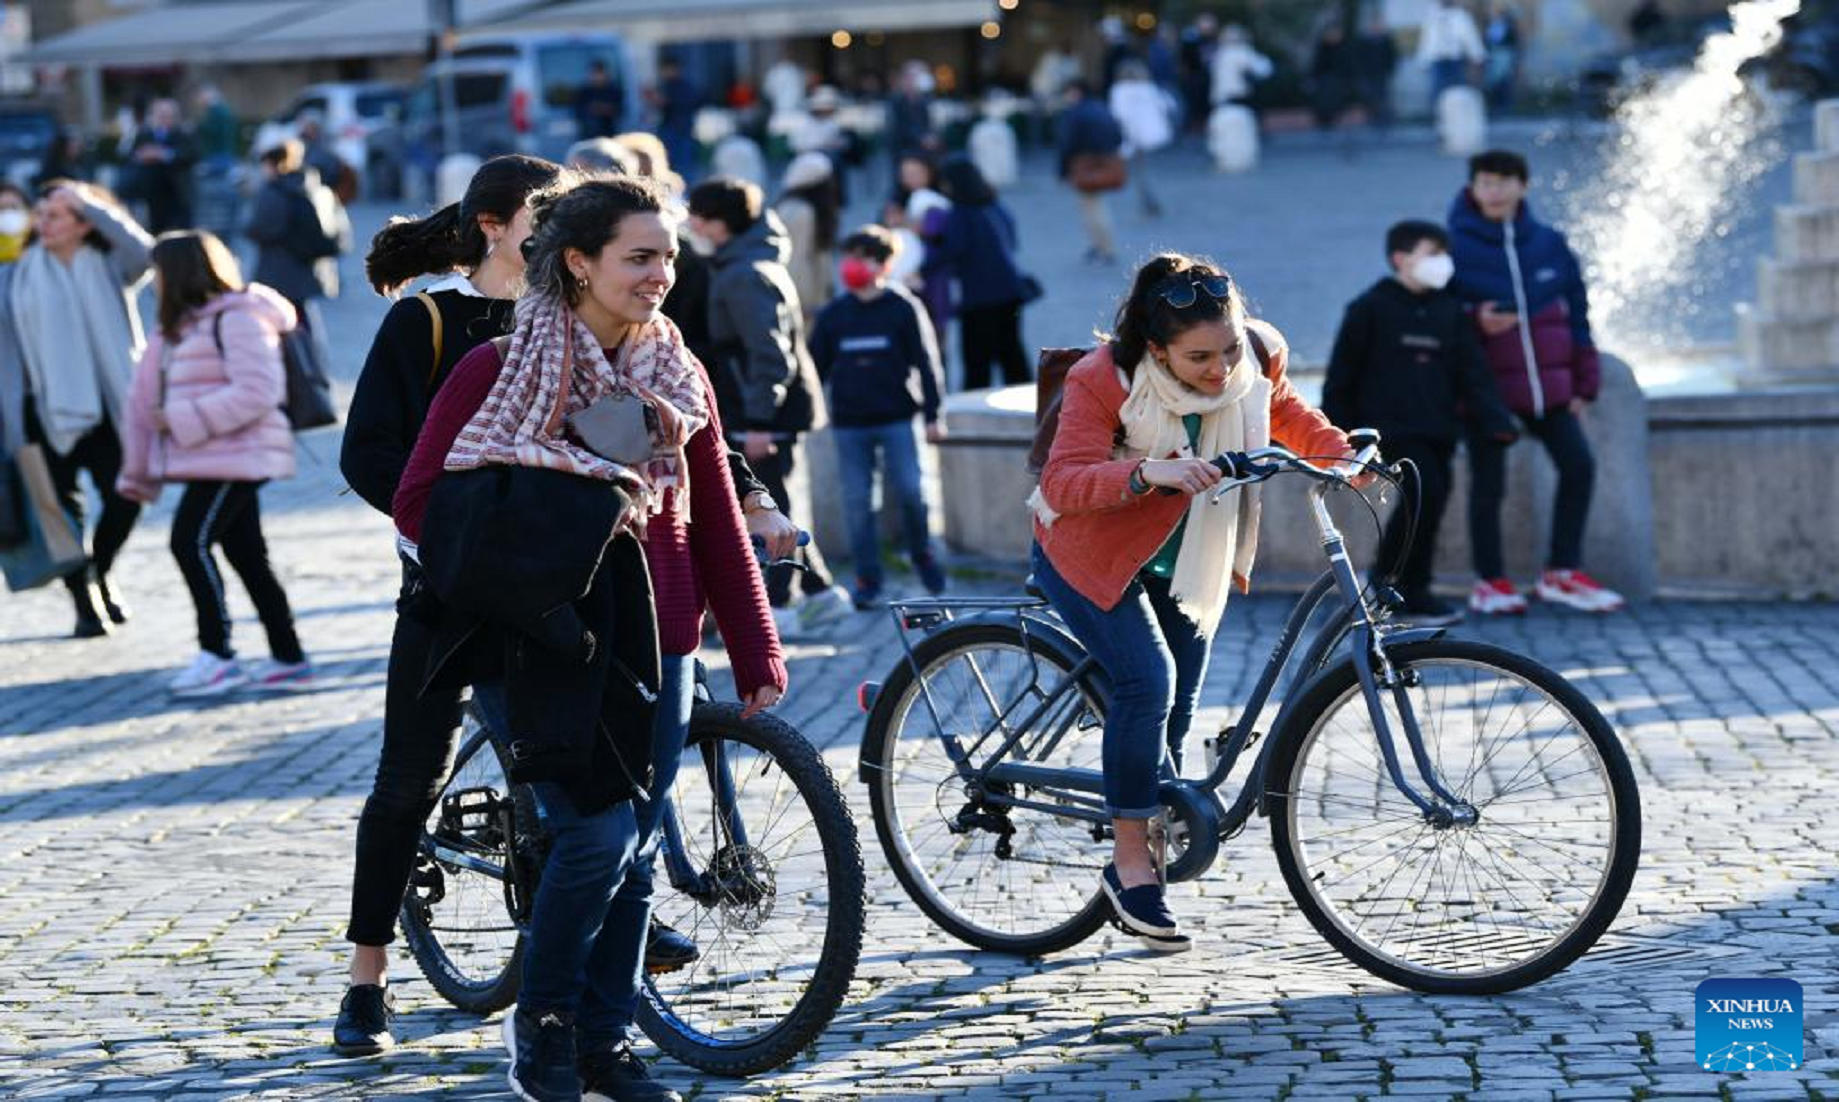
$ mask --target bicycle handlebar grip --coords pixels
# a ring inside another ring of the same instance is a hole
[[[1250,462],[1247,456],[1241,452],[1229,452],[1223,453],[1212,460],[1213,465],[1219,470],[1225,478],[1231,479],[1241,477],[1241,473],[1249,473]]]

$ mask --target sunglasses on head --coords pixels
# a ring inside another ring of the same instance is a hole
[[[1184,309],[1193,306],[1202,292],[1217,301],[1223,301],[1229,298],[1232,288],[1231,279],[1224,275],[1212,275],[1200,276],[1183,273],[1171,277],[1163,282],[1154,292],[1160,299],[1175,309]]]

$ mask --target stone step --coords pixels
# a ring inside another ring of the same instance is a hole
[[[1794,320],[1773,316],[1750,304],[1739,304],[1737,311],[1738,344],[1749,376],[1753,378],[1782,381],[1831,375],[1834,365],[1839,363],[1839,323],[1832,319]]]
[[[1839,318],[1839,260],[1788,262],[1772,258],[1765,258],[1758,262],[1758,309],[1766,315],[1787,320],[1810,321]]]
[[[1797,205],[1812,206],[1839,206],[1839,152],[1807,152],[1795,155],[1792,162],[1792,194]]]
[[[1815,129],[1815,150],[1827,152],[1839,152],[1839,99],[1830,99],[1819,102],[1816,106],[1814,115]]]
[[[1781,260],[1787,262],[1807,262],[1839,260],[1839,206],[1812,206],[1790,205],[1777,208],[1775,215],[1775,254]]]

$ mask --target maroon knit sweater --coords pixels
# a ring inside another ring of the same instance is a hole
[[[699,365],[698,370],[711,421],[686,444],[693,523],[677,508],[678,494],[668,494],[665,509],[650,519],[644,544],[654,589],[661,651],[673,655],[691,655],[700,645],[704,604],[711,608],[729,649],[737,687],[743,697],[768,684],[784,690],[788,675],[763,585],[743,523],[722,441],[723,435],[710,382]],[[501,360],[492,341],[479,345],[459,362],[434,399],[396,491],[391,512],[398,530],[418,543],[428,498],[459,432],[483,404],[501,370]]]

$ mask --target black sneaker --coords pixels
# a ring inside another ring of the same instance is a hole
[[[652,1079],[644,1062],[637,1057],[626,1042],[619,1042],[611,1046],[581,1055],[578,1069],[583,1088],[583,1102],[682,1102],[679,1093]]]
[[[124,625],[130,617],[130,611],[111,588],[106,578],[98,578],[95,583],[98,597],[109,621],[115,625]]]
[[[883,607],[882,591],[879,586],[871,588],[859,583],[852,591],[851,598],[854,609],[859,612],[876,611]]]
[[[692,938],[654,917],[650,920],[645,950],[645,967],[648,973],[655,974],[674,972],[695,961],[700,957],[700,949]]]
[[[1180,932],[1177,921],[1167,908],[1163,886],[1157,883],[1125,889],[1113,864],[1107,864],[1101,878],[1103,888],[1112,905],[1117,922],[1126,932],[1138,937],[1147,947],[1159,952],[1174,953],[1187,951],[1191,946],[1190,938]]]
[[[576,1067],[573,1015],[558,1011],[528,1012],[520,1006],[503,1019],[503,1040],[512,1061],[508,1082],[513,1094],[526,1102],[581,1102],[581,1081]]]
[[[333,1052],[341,1056],[355,1057],[376,1055],[395,1047],[391,1027],[395,1014],[394,993],[383,986],[366,984],[349,987],[342,1001],[334,1029]]]
[[[1401,618],[1416,625],[1432,627],[1445,626],[1459,622],[1465,617],[1462,609],[1445,602],[1427,590],[1416,590],[1402,593]]]

